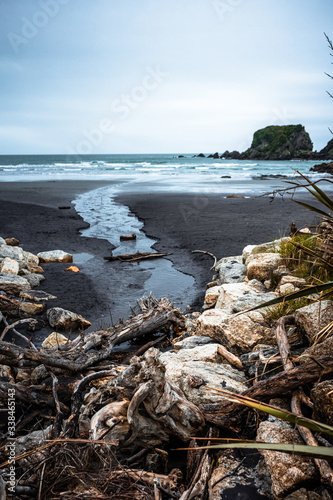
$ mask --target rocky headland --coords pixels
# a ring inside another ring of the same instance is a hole
[[[258,130],[254,133],[253,140],[250,148],[243,152],[235,151],[231,152],[227,150],[223,154],[216,153],[208,155],[207,157],[216,159],[257,160],[270,160],[274,161],[279,160],[333,160],[333,139],[331,139],[325,147],[319,152],[313,150],[313,144],[309,135],[302,124],[297,125],[286,125],[280,126],[274,125]],[[203,153],[199,153],[198,157],[204,157]]]

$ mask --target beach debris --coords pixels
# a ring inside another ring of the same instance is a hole
[[[106,440],[112,440],[116,439],[120,441],[124,441],[130,430],[130,425],[127,418],[128,407],[130,402],[127,398],[123,400],[110,403],[103,407],[96,413],[92,417],[90,421],[90,429],[89,433],[92,439],[96,440],[102,437]]]
[[[47,349],[45,348],[50,348],[69,342],[68,338],[61,334],[56,332],[52,332],[43,342],[42,344],[42,348]]]
[[[70,271],[75,273],[80,272],[80,269],[76,266],[71,266],[67,268],[66,267],[65,271]]]
[[[82,317],[82,316],[68,310],[63,309],[59,307],[48,309],[47,314],[47,318],[49,323],[51,327],[57,327],[63,329],[67,329],[73,331],[78,330],[85,329],[91,326],[91,323]]]
[[[38,265],[34,263],[29,261],[28,263],[27,261],[27,270],[31,273],[44,273],[44,272],[43,268]]]
[[[246,197],[245,196],[236,194],[232,194],[234,195],[229,195],[225,198],[237,198],[241,199]]]
[[[213,499],[225,493],[238,496],[238,487],[249,487],[249,494],[264,491],[269,497],[272,478],[274,498],[283,498],[307,483],[319,482],[314,462],[291,455],[285,460],[273,451],[262,452],[268,471],[262,484],[263,458],[260,467],[249,466],[232,453],[198,449],[203,444],[213,444],[219,429],[236,431],[245,439],[288,440],[299,440],[298,430],[271,417],[264,421],[261,415],[236,402],[238,394],[264,402],[276,397],[292,397],[293,412],[301,416],[299,387],[304,386],[313,399],[317,417],[332,419],[333,336],[323,323],[330,321],[330,306],[324,302],[309,312],[288,317],[271,329],[264,310],[238,313],[274,296],[286,286],[304,286],[286,270],[276,275],[274,293],[257,280],[234,282],[243,264],[243,255],[217,261],[215,269],[222,272],[213,278],[205,295],[212,308],[202,313],[184,315],[166,299],[156,300],[152,295],[138,300],[139,312],[135,311],[130,319],[110,328],[69,337],[77,324],[58,324],[57,328],[65,330],[65,336],[55,331],[38,348],[31,342],[29,330],[39,327],[35,318],[15,319],[46,305],[46,301],[55,297],[41,291],[22,290],[18,299],[9,295],[11,291],[0,291],[0,321],[4,336],[9,332],[20,337],[26,347],[0,339],[1,376],[0,387],[0,404],[7,408],[9,395],[14,390],[18,420],[16,444],[16,469],[21,479],[17,486],[43,498],[50,490],[55,497],[64,496],[97,498],[124,491],[133,497],[190,499],[204,497],[208,488],[208,496]],[[179,470],[171,470],[167,460],[175,439],[190,440],[184,479]],[[244,260],[249,266],[257,253],[272,253],[272,242],[246,248]],[[86,321],[80,315],[54,307],[46,313],[50,323],[62,316]],[[114,347],[142,337],[144,345],[128,356]],[[324,485],[333,478],[330,469],[323,460],[316,460]],[[8,473],[8,450],[4,440],[0,455],[1,467]],[[160,342],[168,343],[171,333],[174,351],[161,352],[153,346]],[[309,343],[303,329],[314,332],[310,339],[315,344],[304,351],[299,349],[299,342]],[[218,279],[230,269],[231,283],[221,283]],[[33,276],[22,258],[20,273]],[[228,396],[215,392],[213,386],[231,391]],[[308,445],[314,438],[311,432],[302,434]],[[18,332],[28,325],[28,337]],[[294,349],[289,349],[288,340],[296,343]],[[306,315],[312,320],[302,327]],[[237,487],[231,492],[233,475]],[[148,334],[157,334],[155,338],[145,339]],[[40,430],[35,435],[36,421]],[[8,317],[15,318],[10,325]],[[19,276],[7,274],[12,279]]]
[[[71,209],[73,207],[69,206],[59,206],[58,209],[65,210]]]
[[[19,246],[20,243],[19,240],[13,237],[9,237],[11,238],[6,238],[5,241],[6,245],[11,246]]]
[[[120,237],[120,241],[135,240],[136,240],[136,234],[130,234],[128,235],[121,235]]]
[[[12,295],[19,295],[19,293],[25,291],[30,290],[31,286],[28,280],[25,278],[17,275],[4,273],[0,273],[0,290]]]
[[[105,260],[112,261],[118,260],[122,262],[130,262],[148,259],[159,258],[171,255],[171,253],[159,253],[141,252],[137,252],[133,254],[127,254],[116,256],[104,257]]]
[[[8,273],[12,274],[17,275],[19,271],[19,263],[15,260],[12,259],[8,257],[7,257],[5,258],[4,258],[1,264],[1,272],[4,273]]]
[[[208,255],[214,259],[214,265],[209,269],[214,269],[217,263],[217,259],[216,256],[209,252],[200,250],[193,250],[192,253],[199,253],[203,254]]]
[[[185,397],[183,392],[174,384],[167,371],[161,358],[160,353],[157,349],[151,348],[140,358],[133,358],[128,368],[117,378],[116,385],[121,386],[133,391],[133,395],[129,404],[127,412],[127,418],[131,431],[131,435],[125,442],[126,446],[134,441],[144,444],[151,443],[156,445],[168,440],[168,436],[174,436],[185,441],[204,426],[204,419],[199,409]],[[145,413],[141,412],[144,407]]]
[[[73,256],[70,254],[61,250],[54,250],[50,251],[47,251],[38,253],[37,255],[40,261],[40,262],[44,263],[49,262],[59,262],[72,263],[73,261]]]

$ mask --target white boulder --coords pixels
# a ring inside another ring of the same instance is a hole
[[[203,347],[179,351],[179,353],[166,352],[160,355],[160,359],[166,368],[166,376],[178,387],[179,387],[189,401],[198,406],[202,404],[208,404],[219,401],[221,399],[220,395],[209,389],[205,386],[210,386],[220,388],[222,387],[232,392],[239,393],[244,391],[246,387],[246,378],[243,372],[233,368],[229,365],[214,361],[218,359],[217,348],[211,349],[211,345]],[[205,353],[200,354],[201,349],[205,349]],[[210,352],[206,349],[210,347]]]
[[[72,255],[61,250],[54,250],[50,251],[47,251],[38,253],[37,255],[41,263],[52,262],[59,262],[72,263],[73,261],[73,257]]]
[[[259,254],[251,254],[247,260],[247,276],[249,280],[255,279],[259,281],[263,281],[267,280],[271,278],[274,270],[282,263],[282,257],[277,253],[259,253]]]
[[[19,263],[15,260],[12,259],[8,257],[5,257],[1,264],[1,272],[4,273],[8,273],[12,274],[17,275],[19,271]]]

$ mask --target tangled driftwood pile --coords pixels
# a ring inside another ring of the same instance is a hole
[[[265,466],[244,464],[245,455],[200,449],[200,438],[205,438],[204,444],[212,444],[217,437],[276,439],[301,440],[295,428],[283,426],[235,402],[218,397],[209,386],[214,386],[267,402],[277,397],[281,406],[291,401],[293,410],[300,415],[302,400],[313,406],[307,397],[314,384],[332,384],[333,366],[332,354],[333,337],[326,334],[326,340],[314,346],[295,351],[290,334],[292,323],[300,326],[299,318],[285,317],[272,328],[259,313],[240,316],[236,314],[251,301],[257,302],[270,294],[256,278],[244,283],[235,283],[234,276],[247,272],[264,278],[274,267],[266,254],[249,261],[247,268],[237,257],[219,263],[220,278],[207,290],[205,303],[207,310],[198,317],[186,317],[166,299],[157,300],[150,296],[138,300],[138,311],[127,321],[108,329],[85,333],[82,329],[74,340],[54,332],[39,349],[27,339],[20,337],[21,345],[8,341],[9,333],[16,334],[17,318],[1,315],[0,366],[1,435],[0,450],[0,500],[13,493],[15,498],[72,499],[200,499],[219,500],[228,489],[238,494],[245,490],[269,498],[295,500],[329,498],[333,475],[329,462],[295,457],[278,459],[276,452],[263,452]],[[119,355],[115,346],[154,333],[163,335],[147,344],[133,355]],[[324,400],[313,407],[328,408],[329,385],[324,390]],[[164,348],[172,346],[172,351],[163,353],[156,348],[157,342],[166,341]],[[291,285],[291,277],[284,274],[279,286]],[[302,438],[308,443],[315,438],[306,431]],[[318,436],[319,443],[330,448],[330,441]],[[325,309],[330,315],[331,303]],[[191,448],[185,452],[177,448]],[[304,336],[300,330],[296,337]]]

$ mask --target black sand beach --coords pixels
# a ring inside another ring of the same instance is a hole
[[[211,278],[213,273],[210,269],[213,262],[209,256],[191,253],[192,250],[203,250],[213,253],[218,259],[229,256],[240,255],[244,247],[249,244],[258,244],[288,235],[290,223],[294,220],[299,229],[310,223],[314,223],[316,217],[311,212],[293,202],[286,196],[284,200],[280,197],[271,202],[268,197],[252,198],[226,198],[220,195],[162,194],[155,193],[142,195],[134,194],[128,196],[124,195],[117,197],[117,201],[128,206],[132,212],[145,222],[144,229],[147,235],[158,240],[155,248],[162,252],[172,252],[170,258],[177,268],[194,276],[200,291],[201,299],[204,293],[205,286]]]
[[[127,294],[129,287],[138,299],[142,294],[140,289],[146,278],[145,272],[133,269],[116,262],[111,265],[102,258],[110,254],[112,247],[108,241],[80,236],[79,230],[88,226],[71,205],[71,201],[79,194],[112,183],[95,181],[51,181],[37,182],[2,183],[0,195],[0,235],[4,237],[16,236],[24,249],[36,253],[47,250],[61,249],[74,254],[74,261],[81,269],[80,273],[65,272],[66,264],[43,264],[46,280],[41,284],[42,289],[57,296],[57,300],[52,302],[52,306],[60,306],[82,314],[93,323],[92,328],[111,325],[111,312],[117,310],[130,311]],[[290,222],[294,219],[299,228],[313,221],[312,214],[289,200],[276,199],[272,204],[268,198],[238,199],[227,199],[219,195],[157,194],[131,194],[118,196],[117,201],[128,206],[145,224],[144,229],[147,234],[157,239],[156,250],[173,253],[170,258],[178,270],[193,275],[196,281],[197,292],[196,308],[201,306],[206,283],[211,279],[213,273],[210,269],[212,262],[211,257],[190,253],[196,249],[210,251],[219,258],[239,254],[245,245],[265,242],[288,233]],[[60,206],[70,206],[70,209],[59,209]]]

